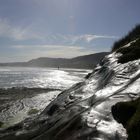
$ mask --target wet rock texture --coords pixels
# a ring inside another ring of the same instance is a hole
[[[140,96],[140,90],[139,86],[140,80],[140,59],[136,59],[123,63],[119,63],[119,59],[123,54],[120,52],[113,52],[113,53],[105,57],[101,62],[85,80],[85,81],[77,84],[59,94],[55,100],[54,100],[36,117],[29,118],[18,124],[9,128],[5,129],[1,129],[0,134],[0,139],[3,140],[126,140],[127,136],[126,132],[122,125],[116,122],[114,118],[125,126],[128,132],[132,133],[136,133],[140,130],[133,131],[132,123],[129,118],[134,115],[137,110],[136,105],[124,105],[120,108],[121,105],[119,104],[113,107],[112,106],[118,102],[134,100]],[[131,135],[129,135],[128,139],[131,140]],[[112,108],[112,113],[111,114],[111,106]],[[113,118],[112,114],[113,112],[114,117]]]

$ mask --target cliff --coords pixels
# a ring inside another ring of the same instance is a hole
[[[120,123],[126,126],[126,122],[124,123],[120,120],[118,124],[115,120],[117,118],[121,118],[122,113],[119,113],[117,117],[116,115],[118,113],[111,112],[112,106],[119,102],[129,101],[137,99],[139,96],[140,90],[139,86],[140,80],[140,61],[139,56],[135,57],[136,56],[132,54],[139,51],[139,38],[131,41],[127,44],[118,48],[104,58],[97,66],[92,73],[88,75],[84,82],[79,83],[73,86],[69,89],[64,91],[57,96],[57,98],[48,105],[41,114],[36,117],[29,118],[20,123],[6,129],[2,129],[0,132],[0,139],[5,140],[127,140],[127,134],[124,128]],[[128,107],[125,108],[120,111],[122,112],[124,111],[126,118],[122,116],[123,120],[127,119],[134,114],[135,110]],[[134,57],[127,57],[127,59],[123,59],[129,54]],[[116,117],[113,118],[112,113]],[[139,129],[135,132],[138,133]],[[129,108],[131,111],[129,114]]]

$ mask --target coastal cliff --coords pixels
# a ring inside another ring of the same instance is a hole
[[[115,47],[111,54],[107,55],[96,67],[91,74],[90,73],[83,82],[73,85],[70,89],[66,90],[61,93],[36,117],[29,118],[20,123],[13,126],[5,129],[1,129],[0,134],[0,139],[3,140],[126,140],[127,138],[131,140],[135,139],[135,134],[139,133],[139,128],[135,132],[132,139],[131,136],[129,136],[132,131],[125,130],[124,126],[126,129],[129,118],[135,114],[137,103],[131,109],[131,105],[121,110],[117,109],[114,105],[119,102],[130,101],[137,99],[140,95],[140,90],[139,86],[140,80],[140,61],[139,56],[140,52],[140,37],[139,39],[140,32],[138,32],[136,36],[132,38],[128,41],[127,39],[122,43],[121,47]],[[121,117],[121,112],[126,111],[125,118]],[[110,112],[112,107],[112,113]],[[133,125],[131,129],[133,131]],[[116,119],[119,123],[114,120]],[[120,123],[124,125],[118,124]]]

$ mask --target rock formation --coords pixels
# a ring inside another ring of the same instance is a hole
[[[136,106],[130,105],[120,105],[120,103],[113,107],[113,105],[119,102],[126,101],[130,101],[138,98],[140,94],[140,90],[139,86],[140,80],[140,57],[135,57],[134,53],[140,54],[139,52],[139,38],[138,38],[124,44],[121,48],[116,49],[110,54],[105,57],[96,67],[91,74],[86,77],[85,81],[77,84],[59,94],[57,98],[48,105],[41,114],[34,118],[29,118],[20,123],[16,125],[6,129],[2,129],[0,132],[0,139],[3,140],[127,140],[127,135],[124,127],[126,127],[129,122],[129,118],[135,114]],[[119,122],[123,124],[123,126],[115,121],[115,118]],[[130,124],[130,130],[135,129]],[[138,130],[134,132],[139,133],[139,127]],[[117,106],[122,106],[121,109]],[[124,111],[124,117],[122,114]],[[114,118],[113,118],[112,114],[113,112]],[[112,108],[112,113],[111,112],[111,106]]]

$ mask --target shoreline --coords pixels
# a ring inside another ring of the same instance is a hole
[[[6,128],[13,125],[18,123],[22,121],[27,118],[30,118],[31,116],[35,116],[43,111],[44,108],[52,101],[53,101],[62,90],[58,89],[40,88],[36,88],[18,87],[12,87],[14,88],[3,89],[5,88],[0,88],[0,97],[1,95],[0,102],[0,121],[1,125],[0,128]]]

